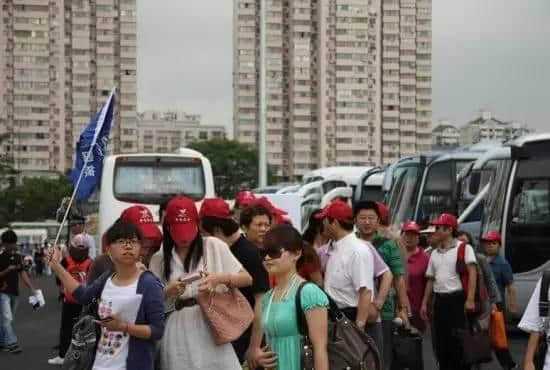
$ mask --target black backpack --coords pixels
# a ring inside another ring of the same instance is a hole
[[[335,302],[327,295],[329,301],[328,318],[328,338],[327,347],[330,370],[377,370],[381,369],[381,364],[380,355],[373,339],[349,320],[337,306]],[[301,370],[313,370],[313,348],[309,339],[308,334],[309,333],[305,314],[301,307],[301,291],[306,284],[315,284],[310,282],[303,282],[297,290],[295,300],[298,329],[300,333],[304,338],[301,348]]]
[[[100,291],[99,296],[94,298],[90,304],[84,307],[78,321],[73,327],[71,343],[64,358],[63,370],[91,370],[93,366],[95,359],[98,344],[101,337],[101,328],[95,321],[99,320],[98,311],[98,302],[100,298],[108,276],[113,276],[112,272],[106,272],[97,279],[104,279],[103,286]]]

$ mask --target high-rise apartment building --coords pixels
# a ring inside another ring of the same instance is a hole
[[[139,152],[150,153],[172,153],[192,142],[197,141],[226,138],[226,131],[225,126],[219,125],[201,125],[201,115],[170,111],[166,112],[146,111],[138,115],[138,146]]]
[[[431,0],[340,0],[336,1],[304,0],[267,0],[267,54],[266,58],[267,122],[267,158],[271,167],[280,178],[294,179],[314,168],[335,165],[357,165],[389,163],[406,154],[430,150],[431,92]],[[234,0],[234,136],[239,141],[256,144],[258,140],[260,13],[260,0]]]
[[[112,130],[111,150],[115,152],[137,152],[136,77],[136,0],[98,0],[93,2],[81,0],[66,1],[44,0],[0,0],[1,7],[0,20],[0,131],[9,134],[1,144],[0,153],[13,159],[15,168],[25,173],[37,173],[63,171],[73,166],[75,145],[83,128],[106,100],[112,87],[116,87],[116,115]]]

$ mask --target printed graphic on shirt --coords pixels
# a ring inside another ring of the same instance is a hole
[[[126,340],[127,334],[120,332],[116,332],[107,330],[106,328],[102,328],[102,333],[100,342],[98,344],[97,352],[104,355],[109,356],[114,356],[118,350],[122,347],[124,341]],[[98,313],[100,318],[103,319],[113,316],[113,303],[111,300],[107,300],[101,299],[99,305]]]

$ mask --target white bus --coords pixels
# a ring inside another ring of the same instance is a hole
[[[129,154],[113,155],[105,158],[100,189],[99,210],[99,237],[118,219],[123,210],[133,205],[138,204],[148,206],[157,222],[159,205],[163,202],[179,195],[184,195],[199,203],[205,198],[215,196],[213,176],[210,161],[199,152],[185,148],[180,148],[177,153],[135,154]]]
[[[548,233],[550,225],[550,132],[525,136],[510,142],[503,148],[494,150],[479,159],[472,168],[470,176],[464,183],[463,198],[465,193],[477,194],[459,219],[461,226],[470,223],[469,231],[473,232],[476,239],[489,231],[498,231],[503,235],[501,252],[511,264],[516,286],[518,306],[518,311],[523,312],[537,281],[545,270],[550,268],[550,237]],[[475,221],[481,217],[476,226]]]

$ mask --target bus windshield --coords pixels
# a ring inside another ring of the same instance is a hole
[[[200,160],[169,157],[127,157],[122,161],[117,161],[114,174],[113,192],[116,199],[121,201],[145,204],[159,204],[164,200],[177,195],[184,195],[196,201],[201,200],[205,195],[205,186],[203,168]]]
[[[413,218],[415,205],[420,184],[422,179],[423,167],[419,164],[410,164],[405,166],[394,169],[392,185],[393,184],[388,197],[388,204],[391,214],[391,224],[400,224]]]

